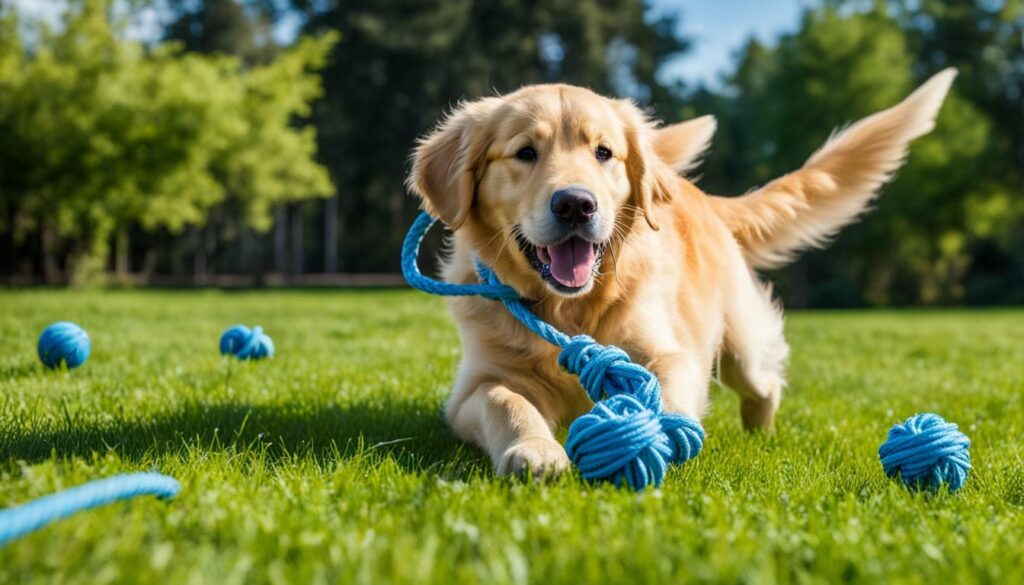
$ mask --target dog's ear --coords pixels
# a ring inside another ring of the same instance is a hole
[[[442,221],[451,230],[456,230],[463,224],[471,209],[490,137],[486,129],[489,114],[503,101],[499,98],[485,98],[477,101],[463,103],[449,115],[428,135],[420,141],[413,154],[412,172],[407,180],[407,187],[421,198],[425,210]]]
[[[653,141],[653,146],[656,153],[668,166],[678,173],[684,174],[698,166],[702,156],[708,148],[717,127],[717,122],[714,116],[707,115],[684,122],[659,128],[654,132]]]
[[[654,205],[656,201],[667,201],[671,195],[671,181],[675,176],[671,169],[663,162],[654,150],[653,139],[656,131],[643,113],[630,100],[621,100],[619,110],[623,122],[629,150],[626,160],[626,168],[636,205],[642,212],[651,229],[658,230],[659,226],[654,216]]]

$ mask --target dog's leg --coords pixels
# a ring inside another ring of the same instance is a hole
[[[744,427],[749,430],[767,428],[771,426],[780,403],[782,391],[785,384],[785,365],[789,349],[784,337],[783,319],[780,310],[772,303],[770,290],[759,283],[751,272],[738,279],[737,296],[729,305],[726,312],[725,346],[720,365],[720,375],[723,382],[739,394],[741,402],[741,416]]]
[[[476,385],[464,394],[456,391],[447,409],[448,421],[457,434],[465,440],[475,443],[491,455],[497,475],[527,474],[537,476],[558,474],[569,466],[569,459],[563,447],[554,437],[551,426],[534,403],[505,385],[497,382],[484,382]]]
[[[699,421],[707,411],[708,393],[708,386],[710,379],[710,360],[703,364],[693,353],[677,352],[656,354],[647,366],[658,376],[662,389],[662,404],[667,411],[681,414]]]

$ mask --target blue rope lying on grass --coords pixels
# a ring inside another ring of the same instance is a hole
[[[157,473],[136,473],[115,476],[91,482],[60,492],[40,498],[20,506],[0,511],[0,546],[40,528],[54,521],[65,518],[79,512],[117,501],[130,499],[142,495],[154,495],[162,499],[171,498],[178,494],[181,488],[177,480],[168,476]]]
[[[534,333],[562,350],[558,359],[560,365],[576,376],[595,405],[592,410],[572,423],[566,444],[567,453],[584,478],[613,481],[617,485],[627,484],[635,490],[641,490],[649,485],[660,486],[670,463],[683,463],[696,456],[703,446],[704,431],[698,422],[682,415],[662,411],[660,382],[652,372],[630,360],[628,354],[618,347],[601,345],[587,335],[568,336],[533,314],[514,289],[502,283],[489,268],[478,262],[476,266],[480,284],[454,284],[431,279],[422,274],[416,263],[422,239],[436,220],[424,212],[415,221],[405,239],[402,251],[402,272],[410,285],[425,292],[445,296],[478,296],[502,302],[512,315]]]

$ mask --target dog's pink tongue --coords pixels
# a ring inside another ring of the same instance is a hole
[[[573,287],[583,286],[590,277],[595,260],[595,254],[594,245],[580,238],[574,237],[562,243],[547,247],[547,252],[550,257],[550,270],[553,277],[564,286]]]

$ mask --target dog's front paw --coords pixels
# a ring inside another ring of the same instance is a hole
[[[513,443],[504,453],[497,464],[497,474],[502,476],[511,475],[531,475],[535,477],[554,477],[566,470],[570,464],[568,456],[563,446],[553,439],[542,437],[529,437]]]

